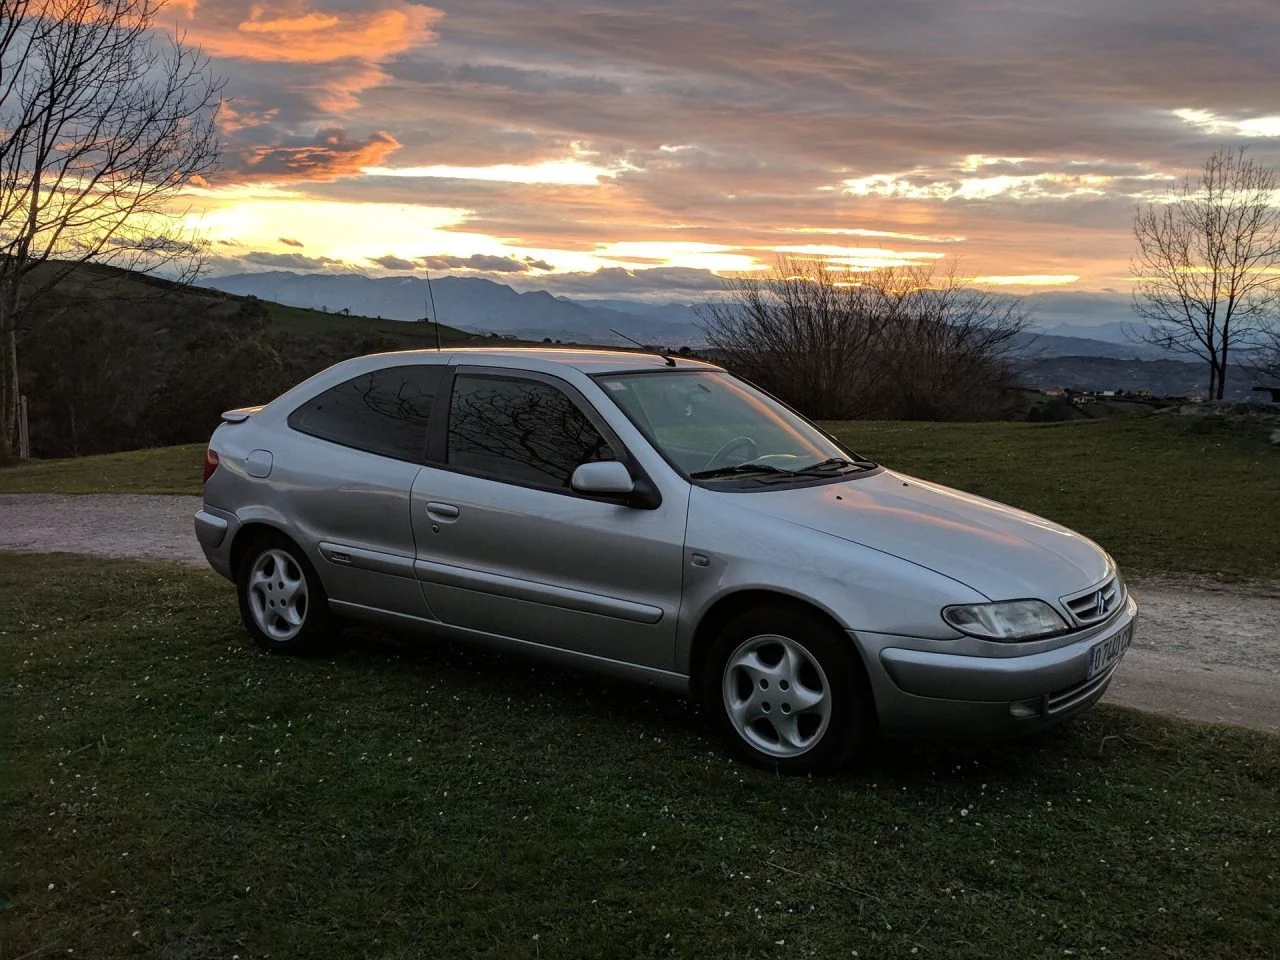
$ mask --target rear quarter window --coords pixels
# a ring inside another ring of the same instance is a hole
[[[288,426],[302,433],[351,448],[411,462],[423,462],[426,453],[429,424],[443,371],[440,365],[408,365],[387,368],[362,374],[321,393],[296,408],[288,418]]]

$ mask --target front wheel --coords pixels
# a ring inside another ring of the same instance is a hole
[[[801,607],[771,606],[751,609],[734,618],[712,643],[704,678],[703,701],[736,752],[749,763],[791,774],[832,771],[846,764],[865,739],[871,724],[872,702],[863,667],[850,639],[815,613]]]
[[[263,648],[282,653],[310,653],[322,649],[332,629],[327,599],[316,573],[299,548],[283,535],[261,536],[246,550],[237,573],[238,599],[244,626],[256,643]]]

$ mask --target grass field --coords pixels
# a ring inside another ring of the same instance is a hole
[[[1202,418],[1163,416],[1054,424],[1010,423],[839,423],[826,426],[861,453],[897,469],[1021,507],[1064,524],[1097,540],[1130,572],[1187,572],[1225,578],[1280,579],[1280,447],[1269,443],[1270,426]]]
[[[389,337],[399,341],[398,348],[435,346],[435,326],[430,323],[417,323],[346,315],[264,301],[274,328],[284,332],[309,335],[358,332],[362,334]],[[484,343],[485,338],[441,324],[440,331],[441,344],[445,346],[477,342]]]
[[[980,423],[843,422],[826,425],[858,451],[897,469],[1003,501],[1057,520],[1098,540],[1130,571],[1143,573],[1186,572],[1225,578],[1280,579],[1280,449],[1269,443],[1267,426],[1178,417],[1147,417],[1056,424]],[[102,492],[199,493],[202,449],[195,445],[72,460],[34,463],[0,470],[0,492]]]
[[[255,651],[240,630],[228,585],[209,574],[80,558],[0,555],[0,681],[4,695],[3,878],[0,890],[0,955],[181,958],[664,957],[1274,958],[1280,937],[1280,737],[1158,719],[1104,707],[1038,740],[1005,744],[899,744],[880,749],[858,768],[830,780],[784,779],[735,764],[705,735],[703,718],[680,699],[453,647],[359,633],[332,659],[289,660]]]
[[[196,494],[200,492],[205,444],[192,444],[62,460],[32,461],[0,468],[0,493],[50,493],[73,494],[109,493],[168,494]]]

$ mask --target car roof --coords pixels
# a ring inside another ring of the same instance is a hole
[[[603,349],[547,347],[468,347],[437,350],[414,350],[385,353],[377,356],[428,363],[439,362],[456,364],[490,365],[532,370],[546,369],[547,365],[567,366],[588,374],[596,374],[667,369],[688,369],[721,370],[717,365],[672,354],[670,361],[659,354],[636,351]]]

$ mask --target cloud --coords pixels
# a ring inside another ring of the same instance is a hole
[[[328,239],[282,224],[251,243],[268,248],[279,231],[308,236],[308,250],[360,263],[393,251],[402,258],[426,249],[464,261],[472,253],[535,258],[569,273],[568,283],[633,286],[642,267],[669,268],[668,251],[687,241],[717,249],[707,256],[772,259],[769,250],[800,246],[886,245],[962,256],[966,276],[1052,278],[1079,275],[1081,286],[1126,286],[1133,201],[1162,191],[1169,179],[1199,164],[1214,139],[1258,138],[1253,156],[1269,166],[1280,162],[1273,60],[1280,30],[1267,0],[1222,0],[1208,19],[1199,0],[1080,0],[1065,5],[1033,0],[907,0],[850,6],[837,0],[743,0],[528,3],[524,0],[433,0],[431,7],[394,0],[182,0],[196,15],[189,25],[231,75],[232,110],[223,118],[232,178],[285,180],[313,200],[384,205],[389,219],[416,205],[465,210],[465,221],[445,228],[458,239],[381,237],[356,244],[336,226]],[[736,260],[688,259],[681,265],[731,270]],[[623,274],[596,276],[596,265],[623,269]],[[651,243],[650,254],[616,245]],[[315,135],[338,130],[333,143]]]
[[[255,0],[251,3],[234,0],[189,0],[184,4],[190,21],[186,26],[191,39],[212,56],[250,60],[315,64],[346,60],[384,61],[435,38],[430,28],[442,13],[425,5],[397,0],[377,4],[377,9],[315,10],[307,0]]]
[[[248,148],[241,153],[239,165],[230,167],[219,176],[219,180],[237,182],[251,180],[277,182],[300,181],[325,181],[358,174],[364,167],[379,163],[401,146],[391,134],[379,131],[360,141],[349,140],[342,128],[327,128],[319,131],[311,138],[290,138],[278,143]]]
[[[220,130],[238,146],[246,141],[239,135],[246,131],[257,131],[247,142],[261,143],[283,134],[297,134],[307,124],[356,113],[366,93],[387,81],[386,66],[400,56],[437,41],[433,26],[441,16],[440,10],[412,0],[356,0],[338,5],[326,0],[183,0],[172,8],[178,15],[178,29],[214,59],[214,69],[228,78],[227,101],[219,119]]]
[[[292,238],[280,237],[279,242],[287,246],[302,248],[306,245],[302,242]]]
[[[368,176],[437,179],[452,179],[534,184],[571,185],[588,186],[598,184],[601,178],[612,178],[620,172],[618,168],[601,167],[575,158],[567,158],[524,165],[508,164],[474,167],[440,165],[400,168],[371,166],[362,171]]]
[[[374,258],[369,258],[370,261],[379,265],[388,270],[405,271],[411,271],[417,269],[417,265],[412,261],[404,259],[391,255],[387,255]]]
[[[495,273],[525,273],[531,269],[550,270],[552,266],[544,261],[531,258],[519,259],[511,257],[477,254],[466,257],[453,256],[441,254],[421,257],[419,262],[428,269],[443,270],[461,269],[483,271]]]
[[[342,266],[342,260],[326,257],[313,257],[292,253],[276,253],[261,251],[254,251],[239,257],[243,262],[259,266],[283,269],[313,271],[333,267]]]
[[[605,295],[649,294],[659,292],[698,292],[721,291],[725,288],[724,279],[709,270],[678,267],[659,267],[632,270],[609,267],[590,272],[562,273],[539,279],[549,289],[562,293]]]
[[[1173,110],[1173,115],[1179,119],[1200,128],[1207,134],[1215,136],[1225,135],[1248,138],[1265,137],[1280,137],[1280,115],[1245,117],[1238,119],[1227,118],[1206,110],[1188,109]]]

